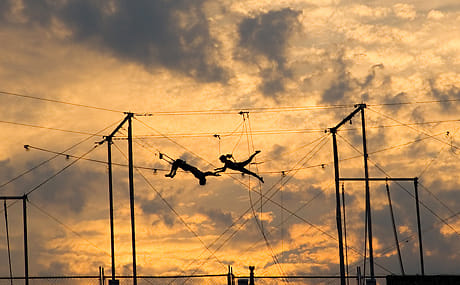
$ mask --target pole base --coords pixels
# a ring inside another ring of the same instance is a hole
[[[366,280],[365,284],[368,285],[376,285],[376,280],[374,279],[366,279]]]

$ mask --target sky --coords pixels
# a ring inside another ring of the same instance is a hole
[[[63,275],[96,274],[99,266],[111,271],[108,189],[107,145],[98,143],[115,129],[129,111],[133,113],[136,238],[138,275],[226,274],[228,264],[238,276],[248,274],[248,265],[256,266],[256,275],[337,275],[339,271],[332,138],[327,129],[335,126],[361,103],[367,104],[364,110],[370,177],[418,177],[426,274],[458,274],[460,238],[459,124],[460,78],[460,4],[453,0],[428,1],[294,0],[270,1],[190,0],[164,1],[90,0],[0,0],[0,128],[0,195],[9,196],[28,194],[30,275]],[[132,274],[131,237],[127,158],[127,124],[114,137],[113,163],[116,274]],[[374,253],[377,275],[401,274],[392,229],[385,182],[370,183]],[[389,183],[404,267],[407,274],[420,274],[413,183]],[[350,275],[363,266],[364,242],[364,184],[360,182],[344,183],[348,254]],[[208,177],[205,187],[189,172],[179,171],[173,179],[166,177],[171,165],[158,155],[182,160],[206,172],[222,166],[218,156],[231,153],[238,162],[247,159],[256,149],[261,151],[248,167],[264,178],[265,183],[229,170],[217,177]],[[339,129],[338,140],[341,177],[364,177],[360,115]],[[13,272],[17,277],[23,275],[22,244],[22,205],[7,201]],[[0,260],[8,260],[4,220],[0,226]],[[7,262],[0,263],[0,276],[9,276]]]

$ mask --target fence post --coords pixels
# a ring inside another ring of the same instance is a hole
[[[362,281],[361,268],[359,265],[357,268],[357,283],[358,285],[362,285]]]
[[[99,266],[99,283],[100,285],[104,285],[104,268],[101,266]]]
[[[229,264],[228,268],[227,281],[227,285],[232,285],[232,268]]]
[[[253,266],[249,266],[250,274],[250,276],[249,285],[255,285],[254,278],[254,271],[255,267]]]

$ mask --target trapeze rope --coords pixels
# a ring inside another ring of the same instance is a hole
[[[263,227],[262,212],[262,207],[263,203],[262,196],[263,198],[262,190],[262,186],[260,180],[258,183],[259,186],[260,200],[261,205],[260,210],[260,218],[258,219],[255,211],[254,206],[252,199],[251,190],[250,179],[249,177],[248,191],[251,209],[257,225],[263,237],[267,247],[271,253],[274,262],[277,266],[279,270],[282,275],[286,275],[282,268],[280,263],[266,235]],[[240,115],[242,115],[244,125],[243,126],[243,130],[246,134],[247,143],[248,147],[248,152],[251,153],[250,141],[252,143],[252,147],[254,151],[254,143],[252,137],[251,129],[250,125],[249,114],[248,112],[240,112]],[[283,278],[285,282],[289,284],[289,282],[287,279]],[[257,164],[256,169],[258,173]]]

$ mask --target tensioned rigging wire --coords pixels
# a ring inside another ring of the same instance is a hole
[[[434,216],[439,219],[439,220],[450,228],[458,235],[460,235],[460,233],[444,219],[442,218],[437,214],[429,207],[424,203],[421,201],[418,202]],[[402,189],[411,197],[415,199],[414,195],[409,191],[401,184],[397,181],[394,182]],[[377,169],[378,169],[388,177],[392,177],[375,162],[368,158],[374,165]],[[347,140],[342,137],[343,140],[358,152],[360,153],[360,150],[359,150],[355,147]],[[431,194],[434,196],[433,192]],[[449,208],[447,209],[451,211]],[[445,205],[444,203],[441,204]]]
[[[438,159],[440,155],[448,146],[446,145],[447,146],[443,146],[443,147],[431,161],[426,166],[417,177],[420,179],[434,162],[434,161]],[[447,132],[447,136],[451,135],[451,133],[449,132]],[[453,132],[457,132],[459,128],[458,128]],[[451,148],[453,147],[451,146],[450,146]]]
[[[333,240],[337,241],[337,238],[336,238],[313,224],[307,220],[301,217],[295,213],[276,202],[271,199],[276,192],[269,197],[267,197],[268,193],[263,195],[266,200],[265,202],[271,201],[269,202],[271,202],[277,206],[282,208],[290,214],[290,215],[295,217],[314,228],[315,229],[328,237]],[[217,250],[218,250],[229,240],[236,234],[236,230],[232,235],[227,238],[221,246],[216,249]],[[349,248],[356,253],[361,256],[363,256],[362,255],[359,250],[355,249],[355,248],[350,246]],[[376,263],[377,266],[391,274],[393,273],[381,265]],[[249,208],[244,214],[244,215],[248,213],[250,210]],[[289,179],[293,177],[294,176],[290,176]]]
[[[243,124],[243,122],[240,122],[236,128],[231,132],[227,134],[213,134],[214,137],[218,138],[218,147],[219,149],[218,154],[221,155],[221,138],[230,137],[228,136],[233,136],[239,129]]]
[[[420,103],[422,102],[417,102]]]
[[[384,256],[389,252],[394,250],[396,246],[397,245],[392,245],[390,246],[381,250],[376,254],[375,255],[375,259]],[[417,238],[418,234],[417,233],[413,233],[413,234],[400,240],[399,243],[400,247],[401,245],[403,246],[408,242],[413,239]],[[422,230],[422,233],[426,233],[432,230],[438,228],[435,226],[430,227],[430,228]],[[460,215],[460,211],[451,216],[446,218],[446,220],[449,220],[456,217],[456,216]],[[360,261],[355,261],[357,262],[352,263],[353,266],[358,264],[359,262]]]
[[[9,180],[1,184],[0,187],[1,188],[13,182],[23,176],[36,169],[52,160],[56,158],[61,154],[59,153],[55,153],[56,155],[46,160],[45,160],[33,167],[20,174]],[[101,130],[95,134],[88,137],[64,150],[62,153],[66,152],[76,147],[90,139],[98,135],[114,125],[118,123],[118,121]]]
[[[453,230],[456,234],[460,235],[460,233],[452,226],[437,214],[429,207],[424,203],[421,201],[419,201],[420,205],[421,205],[426,209],[434,216]],[[379,166],[379,164],[373,161],[368,157],[369,161],[373,163],[375,167],[388,177],[392,178],[391,177],[383,168]],[[415,196],[401,184],[397,181],[394,182],[399,186],[410,196],[415,199]],[[353,148],[358,152],[360,153],[360,150],[359,150],[355,147],[347,140],[341,136],[342,139]]]
[[[217,137],[215,136],[224,137],[234,136],[236,135],[240,136],[242,134],[240,132],[236,133],[241,125],[238,126],[236,130],[232,131],[226,131],[219,134],[207,132],[200,132],[190,133],[186,132],[176,133],[168,133],[160,135],[139,135],[133,136],[133,140],[140,139],[155,139],[159,138],[164,139],[165,137],[174,138],[196,138]],[[324,129],[307,129],[303,128],[301,129],[279,129],[253,130],[252,133],[253,136],[258,135],[273,135],[296,134],[316,133],[320,133],[324,132]],[[437,124],[449,122],[459,122],[460,119],[454,119],[452,120],[444,120],[424,122],[420,122],[401,124],[367,126],[367,129],[374,129],[389,128],[402,127],[422,125]],[[343,128],[340,132],[348,132],[360,130],[360,128]],[[114,140],[127,140],[126,136],[122,137],[115,137]],[[47,128],[46,126],[41,128]],[[67,131],[70,132],[75,132],[73,131]]]
[[[223,238],[225,234],[237,224],[245,215],[251,211],[251,208],[249,208],[242,214],[228,227],[210,244],[210,247],[217,243],[219,240]],[[241,223],[237,229],[233,231],[233,233],[218,246],[214,251],[215,252],[219,251],[235,234],[250,220],[246,220]],[[325,139],[328,135],[323,135],[322,137],[310,143],[312,144],[315,142],[321,141],[315,147],[321,144]],[[267,193],[267,195],[270,191],[274,189],[277,184],[279,184],[282,179],[281,177],[280,181],[279,181],[272,186]],[[199,267],[203,266],[211,257],[210,255],[206,260],[199,265]],[[275,192],[263,203],[267,203],[269,198],[270,199],[277,193]],[[188,269],[192,264],[196,262],[197,261],[193,261],[186,266]],[[247,186],[237,179],[236,181],[240,183],[244,186],[247,187]],[[306,156],[301,159],[302,162],[308,155],[309,154],[307,154]],[[206,252],[202,252],[199,256],[200,257]],[[298,172],[297,170],[296,173]],[[293,177],[292,175],[291,178]]]
[[[23,195],[27,196],[32,193],[39,189],[44,185],[63,172],[68,168],[70,167],[90,153],[95,149],[96,149],[98,145],[95,145],[95,146],[81,156],[76,159],[70,163],[60,170],[56,172],[27,192]],[[16,201],[10,204],[10,206],[18,202]]]
[[[0,91],[0,94],[5,95],[20,97],[24,98],[37,100],[68,105],[93,109],[112,112],[121,113],[125,113],[122,111],[116,110],[100,107],[93,106],[82,104],[73,103],[59,100],[51,99],[44,98],[35,96],[21,94],[17,93],[2,91]]]
[[[35,187],[30,190],[25,194],[26,196],[37,190],[42,186],[58,175],[71,166],[88,154],[94,150],[98,145],[92,148],[87,152],[66,166],[62,169],[51,176]],[[56,218],[45,212],[34,204],[29,201],[28,202],[32,205],[36,207],[48,216],[80,237],[83,237],[76,232],[72,230],[67,226]],[[38,165],[32,168],[18,176],[8,182],[3,184],[3,186],[13,181],[35,169],[54,158],[60,155],[56,154],[55,156],[50,159],[46,160]],[[67,151],[77,146],[95,136],[91,135],[90,137],[74,145],[67,149]],[[101,133],[115,124],[111,124],[111,125],[107,127],[100,131]],[[99,248],[87,240],[86,241],[94,246],[100,250]],[[9,207],[16,203],[15,201],[8,206]],[[106,251],[105,253],[111,256]]]
[[[429,212],[443,223],[453,230],[456,234],[460,236],[460,232],[459,232],[451,225],[444,219],[441,217],[423,202],[424,201],[419,200],[420,205],[421,205]],[[406,189],[403,185],[396,181],[394,182],[399,186],[409,195],[413,198],[415,199],[415,196]],[[370,160],[376,167],[378,169],[383,173],[389,177],[390,177],[377,163]],[[432,192],[431,194],[434,196],[434,195]],[[445,205],[443,202],[442,205]]]
[[[16,125],[43,129],[57,131],[70,133],[87,135],[91,135],[95,136],[98,134],[95,134],[87,132],[78,131],[62,129],[58,128],[48,127],[36,125],[8,121],[0,120],[0,123]]]
[[[294,213],[298,213],[307,206],[323,194],[325,193],[321,190],[318,193],[305,203],[294,211]],[[281,222],[274,226],[273,229],[276,229],[280,227],[292,217],[292,215],[287,216],[289,217],[283,218],[282,218]],[[242,251],[243,253],[251,250],[263,239],[260,239],[254,243],[249,247]],[[308,228],[302,235],[306,234],[312,227],[310,225]],[[329,187],[332,183],[329,183],[331,184],[324,188],[328,189]],[[271,233],[270,230],[269,233]]]
[[[420,138],[415,140],[404,143],[397,145],[391,146],[387,148],[370,152],[368,152],[368,155],[375,154],[381,152],[398,148],[405,146],[425,140],[429,139],[433,139],[432,138],[431,136],[428,137]],[[438,136],[444,134],[445,134],[445,132],[441,132],[433,135],[432,136]],[[362,155],[358,156],[361,157],[362,157]]]
[[[293,216],[297,218],[305,223],[310,225],[318,231],[325,235],[331,239],[337,241],[337,238],[336,238],[330,234],[318,227],[313,224],[304,218],[301,217],[288,209],[284,207],[283,208],[283,209]],[[355,249],[355,248],[350,246],[349,248],[353,251],[359,255],[362,255],[359,250]],[[376,263],[376,265],[391,274],[393,274],[393,273],[381,265],[380,265]],[[268,200],[277,206],[281,207],[283,205],[281,205],[277,202],[272,200]]]
[[[262,197],[263,197],[261,181],[257,181],[259,187],[260,199],[260,218],[258,222],[257,217],[253,205],[251,191],[250,187],[248,193],[251,207],[256,224],[257,223],[263,237],[265,241],[266,246],[270,251],[272,258],[274,262],[277,266],[282,276],[287,276],[281,264],[268,239],[267,235],[264,230],[262,217],[263,213],[263,201]],[[247,140],[248,147],[248,151],[250,151],[249,138],[250,134],[251,143],[252,147],[252,151],[255,151],[254,142],[252,135],[251,122],[250,124],[249,113],[246,114],[247,122],[245,128]],[[284,282],[289,284],[289,280],[283,277]],[[257,163],[255,165],[257,174],[259,172]],[[255,157],[254,156],[254,161],[257,162]],[[249,129],[249,136],[248,134],[248,128]],[[244,119],[244,113],[243,116]],[[249,180],[250,182],[250,177]]]
[[[91,136],[88,138],[61,152],[45,149],[29,145],[27,145],[27,149],[35,149],[40,151],[52,153],[57,155],[49,159],[30,169],[23,173],[0,185],[0,188],[10,183],[35,169],[60,155],[69,158],[78,158],[78,156],[68,154],[65,152],[88,140],[92,137],[98,134]],[[287,174],[290,172],[294,171],[307,169],[321,167],[323,168],[333,162],[331,161],[328,162],[299,168],[293,168],[288,170],[274,171],[263,171],[259,173],[264,174],[275,174],[273,173]],[[368,153],[369,155],[387,151],[405,146],[418,142],[432,138],[430,137],[423,137],[415,140],[400,144],[374,151]],[[152,167],[136,166],[137,168],[146,170],[159,171],[163,171],[167,172],[170,169],[164,169]],[[107,164],[107,161],[100,160],[87,158],[80,158],[83,160],[103,164]],[[287,154],[297,151],[310,145],[316,141],[315,139],[314,141],[303,145],[300,147],[293,150],[294,151],[287,152]],[[340,159],[339,161],[345,161],[362,157],[362,155],[354,156]],[[118,166],[127,167],[127,164],[117,163],[112,163],[113,165]],[[157,152],[161,151],[150,145],[149,143],[145,142],[150,148],[155,148]],[[147,149],[149,149],[146,146],[141,144],[137,141],[134,142]],[[440,133],[433,135],[435,136],[445,134],[445,131]],[[265,163],[274,160],[264,160]],[[240,174],[238,173],[234,173],[230,172],[227,174]]]
[[[237,219],[222,233],[209,245],[212,246],[217,243],[220,239],[224,237],[224,235],[238,223],[247,214],[251,211],[251,208],[248,208],[244,213],[240,215],[238,219]],[[249,220],[247,219],[241,223],[237,229],[233,231],[233,233],[224,240],[219,246],[215,248],[214,252],[216,252],[220,250],[227,242],[233,238],[236,234]],[[280,181],[279,181],[271,187],[267,193],[267,194],[272,190],[273,190],[278,183],[282,180],[282,177]],[[324,135],[319,143],[315,147],[321,144],[325,139],[328,135]],[[211,257],[210,255],[206,260],[199,265],[199,267],[203,266]],[[277,193],[275,192],[269,197],[268,198],[264,203],[266,203]],[[240,183],[244,186],[247,187],[247,186],[237,179],[236,181]],[[309,155],[307,154],[306,156],[301,159],[301,161],[302,161]],[[191,262],[187,267],[194,263],[195,262]],[[205,253],[203,251],[200,255],[201,258],[201,255]]]
[[[9,269],[10,281],[11,285],[13,285],[12,262],[11,264],[11,254],[10,243],[9,234],[8,215],[6,200],[4,200],[4,215],[5,221],[6,235],[7,245],[8,259]]]
[[[213,164],[197,154],[191,150],[179,143],[158,131],[152,127],[134,117],[136,120],[148,128],[152,129],[154,131],[170,141],[176,145],[186,150],[192,154],[196,157],[208,163],[210,166],[215,167]],[[244,183],[243,183],[237,179],[232,177],[234,179],[240,183],[244,185]]]
[[[418,182],[419,185],[435,199],[445,208],[452,214],[456,213],[455,212],[441,200],[425,186],[422,183]]]
[[[28,200],[28,203],[34,207],[38,210],[43,214],[57,223],[75,235],[84,240],[93,247],[97,249],[101,252],[108,256],[112,255],[106,251],[105,250],[100,248],[95,244],[87,239],[82,235],[74,230],[63,222],[43,209],[43,208]]]
[[[262,200],[262,189],[260,181],[258,181],[260,196],[260,217],[258,221],[257,216],[254,207],[251,194],[250,177],[248,177],[249,182],[248,183],[248,190],[250,205],[255,221],[265,241],[265,243],[270,252],[271,255],[274,262],[277,266],[280,272],[284,276],[288,275],[284,271],[266,235],[264,231],[263,225],[262,212],[263,201]],[[248,128],[250,133],[250,128],[249,113],[242,113],[244,125],[244,130],[246,134],[248,149],[250,155],[250,146]],[[251,135],[252,149],[254,152],[254,143]],[[283,280],[288,284],[290,282],[286,279]],[[246,119],[249,121],[246,126]],[[256,169],[258,169],[256,163]]]
[[[177,144],[177,143],[172,140],[170,141],[172,141]],[[148,127],[152,128],[149,126],[148,126]],[[140,122],[142,122],[141,120]],[[181,147],[183,147],[182,145]],[[144,125],[145,125],[145,124],[144,123]],[[168,137],[168,139],[169,139],[169,138]],[[272,202],[273,202],[273,201],[272,200]],[[276,204],[276,203],[275,202],[275,204]],[[279,205],[278,204],[278,206],[279,206]],[[299,217],[298,216],[298,218],[299,218]]]
[[[164,115],[180,115],[213,114],[234,114],[235,111],[245,110],[253,112],[275,112],[298,111],[321,109],[333,109],[354,107],[355,103],[351,103],[347,104],[326,105],[318,106],[295,106],[273,107],[234,108],[217,110],[196,110],[168,111],[141,114],[139,113],[135,115],[143,116]],[[49,102],[69,105],[73,106],[105,111],[120,113],[125,113],[124,111],[100,107],[63,101],[63,100],[50,99],[41,97],[0,90],[0,94],[30,99],[45,101]],[[374,104],[367,104],[367,106],[393,106],[402,105],[425,104],[452,102],[458,102],[460,99],[445,99],[443,100],[411,101],[407,102],[384,103]]]
[[[213,166],[212,163],[203,158],[191,150],[175,141],[176,140],[173,140],[167,136],[163,134],[149,125],[148,125],[141,120],[140,120],[135,117],[133,118],[135,119],[146,127],[152,130],[167,139],[171,142],[180,147],[186,150],[198,158],[206,162],[210,165]]]
[[[78,143],[66,150],[62,152],[58,152],[41,148],[35,147],[29,145],[28,148],[35,149],[46,152],[48,152],[58,155],[47,160],[23,173],[4,183],[0,185],[0,188],[10,183],[38,167],[55,158],[59,155],[67,157],[78,158],[74,155],[66,154],[65,152],[73,148],[94,136],[96,136],[99,134],[95,134],[84,140]],[[431,137],[424,137],[412,141],[382,149],[367,153],[369,154],[373,154],[390,150],[404,146],[424,140],[431,139]],[[266,171],[260,173],[278,173],[285,174],[291,171],[299,169],[295,168],[290,170],[274,171]],[[143,169],[147,169],[155,171],[170,171],[166,169],[151,168],[147,167],[137,166],[138,168]],[[300,169],[306,169],[314,167],[324,167],[332,162],[328,162],[322,164],[301,168]],[[106,164],[106,161],[98,160],[94,159],[82,158],[84,160]],[[361,155],[357,156],[342,159],[339,161],[344,161],[361,157]],[[290,152],[289,153],[305,147],[312,143],[308,143]],[[121,166],[127,166],[126,164],[114,163],[114,165]],[[444,132],[432,135],[435,136],[445,134]],[[151,147],[151,145],[145,142],[145,143]],[[265,162],[269,161],[273,160],[265,160]],[[145,148],[145,146],[141,145],[142,146]],[[102,131],[98,132],[101,133]]]
[[[225,267],[227,266],[215,256],[210,249],[199,236],[185,221],[181,216],[174,208],[163,196],[160,191],[158,191],[142,173],[138,168],[134,167],[138,173],[145,181],[150,188],[155,191],[155,192],[158,196],[166,205],[179,219],[186,227],[202,244],[210,253],[212,253],[214,258]],[[127,158],[123,151],[115,144],[114,143],[115,148],[127,159]]]
[[[390,116],[386,115],[382,113],[372,109],[373,108],[367,108],[371,111],[379,115],[403,125],[404,126],[424,135],[428,136],[441,143],[446,144],[458,150],[460,148],[448,142],[442,141],[444,140],[439,139],[432,135],[424,131],[419,130],[413,127],[409,124],[406,124],[399,121],[395,119]]]
[[[77,158],[73,161],[60,170],[56,172],[52,175],[33,188],[27,192],[26,193],[25,195],[29,195],[37,190],[45,184],[50,181],[57,176],[73,165],[80,160],[96,149],[99,146],[96,144],[88,151],[82,155]]]
[[[239,145],[241,141],[244,134],[244,124],[243,127],[243,131],[241,131],[237,142],[234,146],[230,154],[233,156],[233,155],[235,151]]]
[[[350,108],[355,106],[357,104],[351,103],[347,104],[326,105],[306,106],[295,106],[273,107],[265,107],[233,108],[229,109],[199,110],[166,111],[162,111],[143,114],[138,115],[150,116],[171,115],[204,115],[227,114],[233,114],[238,111],[244,110],[245,111],[249,111],[252,113],[275,112],[298,111],[314,110],[329,109],[337,109]],[[449,99],[447,100],[437,100],[419,101],[392,103],[371,104],[367,104],[367,106],[393,106],[402,105],[425,104],[437,103],[450,102],[455,102],[460,101],[460,99]]]
[[[413,233],[413,234],[402,239],[399,242],[400,245],[403,245],[411,240],[416,238],[418,237],[418,233]],[[395,249],[396,245],[391,245],[393,246],[390,246],[381,250],[378,257],[386,255],[389,252]],[[431,227],[423,230],[422,229],[422,233],[426,233],[430,231],[438,228],[437,225],[432,225]],[[460,211],[456,213],[444,219],[449,220],[455,218],[460,215]]]
[[[309,169],[314,168],[319,168],[319,167],[323,168],[326,164],[320,164],[316,165],[312,165],[304,167],[289,169],[290,170],[272,171],[263,171],[259,173],[266,174],[282,174],[282,173],[286,174],[293,171]],[[79,156],[64,153],[33,146],[31,145],[27,145],[28,150],[36,150],[50,153],[55,154],[58,156],[62,156],[67,158],[79,158]],[[139,169],[155,171],[160,171],[169,172],[169,169],[163,169],[154,167],[142,166],[135,166]],[[107,165],[107,161],[95,159],[87,158],[81,158],[81,160]],[[112,162],[112,165],[124,167],[128,167],[128,164],[122,163],[118,163]],[[242,173],[236,172],[229,172],[226,174],[232,174],[230,175],[236,174],[240,175]],[[142,147],[149,149],[145,145],[139,144]],[[187,172],[182,170],[176,170],[179,172]],[[351,158],[347,158],[343,160],[348,160]],[[161,153],[165,156],[167,154]],[[355,158],[357,157],[352,157]]]
[[[248,146],[248,150],[250,150],[249,142],[248,137],[248,128],[249,130],[250,139],[251,141],[252,151],[255,151],[254,143],[253,134],[251,126],[251,122],[249,117],[249,113],[246,114],[247,118],[246,135],[248,142],[247,141]],[[262,218],[262,209],[263,205],[262,200],[262,189],[260,181],[258,184],[259,185],[260,199],[260,214]],[[256,172],[259,173],[259,171],[256,157],[254,157]],[[263,222],[262,220],[260,221],[262,230],[263,232]]]

